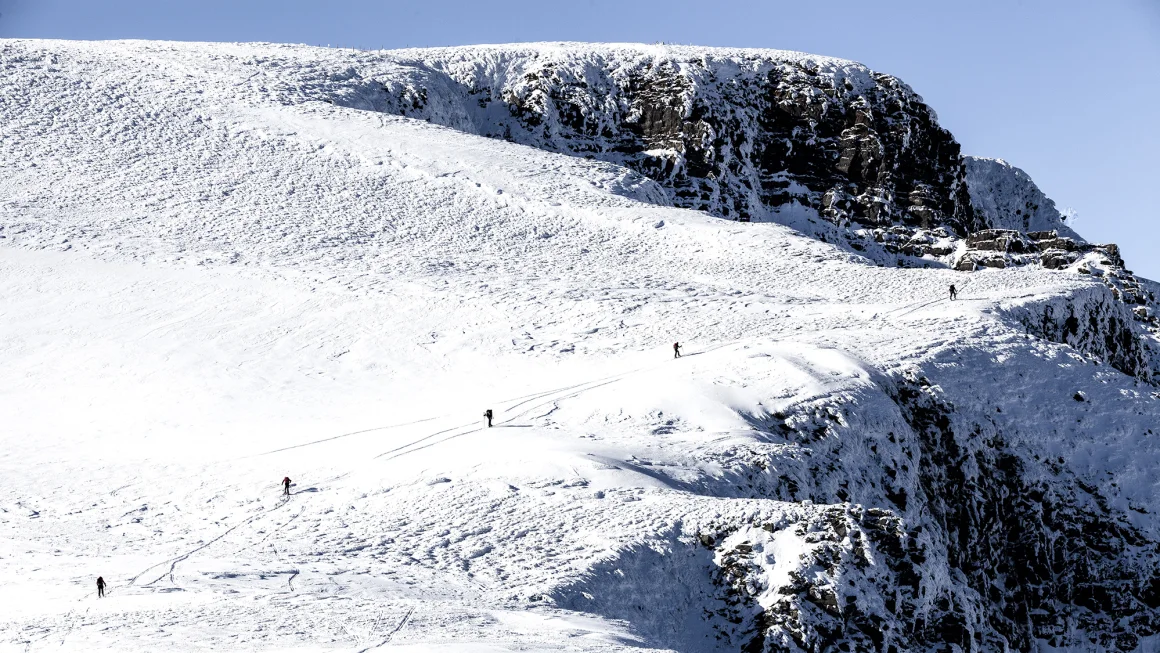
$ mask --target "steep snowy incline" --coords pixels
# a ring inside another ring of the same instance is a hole
[[[0,41],[0,356],[0,577],[0,647],[37,649],[458,650],[875,650],[1027,650],[1039,644],[1076,650],[1149,650],[1160,627],[1160,543],[1156,388],[1116,369],[1144,365],[1131,313],[1098,279],[1032,267],[974,272],[888,268],[775,223],[740,223],[668,205],[669,189],[628,166],[569,156],[333,100],[346,87],[409,78],[422,55],[492,72],[547,45],[368,54],[294,46]],[[643,47],[567,46],[557,56],[637,65]],[[459,107],[461,99],[432,72],[425,106]],[[783,61],[864,75],[851,63],[782,52]],[[111,582],[111,597],[94,604],[89,587],[98,573]],[[278,497],[277,479],[295,479],[289,500]],[[483,424],[483,409],[496,410],[496,428]],[[746,53],[704,50],[722,60]]]
[[[709,284],[746,276],[754,286],[789,289],[802,286],[791,270],[801,258],[839,262],[851,259],[823,245],[783,237],[788,231],[774,227],[757,231],[682,213],[666,232],[665,213],[623,198],[626,189],[647,195],[654,185],[623,168],[534,152],[526,148],[471,138],[408,121],[310,104],[288,106],[240,84],[248,75],[238,55],[218,57],[215,49],[173,45],[101,45],[112,60],[84,58],[88,44],[69,44],[48,57],[77,57],[74,66],[36,62],[5,78],[13,97],[24,86],[37,88],[62,111],[29,111],[13,102],[6,106],[14,138],[6,140],[5,156],[13,170],[5,182],[7,237],[24,242],[49,242],[83,235],[86,248],[114,239],[121,255],[203,257],[208,261],[273,262],[291,257],[326,260],[329,264],[385,273],[402,266],[432,266],[437,257],[475,271],[479,252],[552,257],[541,269],[560,268],[561,239],[580,245],[564,259],[584,264],[586,274],[621,274],[611,262],[632,248],[642,267],[664,272],[649,256],[688,258],[696,254],[678,276]],[[899,286],[904,294],[917,285],[888,272],[834,265],[831,273],[847,275],[850,280],[810,292],[843,293],[842,300],[876,294],[890,303],[888,286]],[[183,85],[175,73],[196,54],[209,59],[208,70],[189,72]],[[409,193],[395,179],[424,180],[424,187]],[[452,198],[427,207],[422,203],[433,194]],[[215,73],[225,78],[212,86],[198,79]],[[711,225],[713,241],[701,243],[706,230],[695,225]],[[584,211],[557,208],[560,203],[583,204]],[[148,147],[155,143],[189,143],[189,147]],[[579,219],[589,221],[590,229],[570,230]],[[585,247],[606,240],[617,241],[614,247]],[[1035,278],[1072,281],[1028,271]],[[722,261],[722,246],[736,255]],[[787,251],[769,257],[770,246]],[[874,290],[845,289],[850,283]],[[411,170],[416,155],[426,160]],[[400,247],[412,256],[397,257]]]
[[[1082,238],[1067,225],[1051,199],[1045,196],[1026,173],[1003,160],[969,156],[964,158],[969,189],[973,206],[985,216],[986,223],[993,228],[1026,232],[1037,231],[1057,231],[1060,235],[1083,242]]]

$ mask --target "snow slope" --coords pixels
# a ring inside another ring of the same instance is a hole
[[[1065,224],[1053,201],[1045,196],[1025,172],[1003,160],[969,156],[964,158],[972,203],[986,218],[988,224],[995,228],[1023,231],[1057,231],[1061,236],[1075,239],[1082,242],[1082,238]]]
[[[345,80],[350,61],[376,55],[296,46],[0,41],[0,348],[5,364],[0,375],[0,645],[15,650],[627,650],[820,650],[828,640],[881,650],[951,643],[979,650],[1023,649],[1036,642],[1082,650],[1151,650],[1159,504],[1156,390],[1072,348],[1030,336],[1024,319],[1050,305],[1088,306],[1109,291],[1078,274],[1037,269],[955,271],[885,268],[774,223],[738,223],[659,204],[665,190],[630,169],[320,100],[302,80]],[[1034,629],[1013,617],[1016,601],[979,592],[1024,557],[1025,506],[1003,508],[1016,492],[1036,497],[1043,536],[1077,530],[1048,580],[1019,577],[1010,598],[1037,611]],[[1079,582],[1127,597],[1086,603],[1061,592]],[[110,582],[110,597],[96,602],[91,585],[98,574]],[[288,501],[276,485],[285,474],[296,482]],[[1092,322],[1085,336],[1103,339],[1106,325]],[[496,410],[496,429],[483,426],[483,409]],[[950,283],[960,287],[962,302],[944,300]]]

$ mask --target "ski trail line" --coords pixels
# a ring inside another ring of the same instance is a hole
[[[290,446],[248,456],[246,458],[268,455],[331,441],[347,437],[366,433],[403,427],[431,421],[438,419],[438,417],[429,417],[409,422],[372,428],[356,431]]]
[[[408,422],[365,429],[289,446],[244,457],[249,458],[258,457],[323,443],[347,437],[373,432],[404,427],[437,420],[443,416],[434,416]],[[531,400],[557,392],[569,390],[585,384],[580,384],[554,389],[502,400],[496,402],[502,405],[512,401]],[[521,404],[517,404],[507,409],[509,410]],[[459,426],[450,428],[462,428]]]
[[[133,586],[140,577],[151,570],[166,564],[170,565],[169,570],[154,580],[141,586],[148,587],[159,581],[168,575],[173,583],[173,575],[176,565],[217,542],[236,530],[255,521],[261,517],[269,514],[287,505],[290,501],[286,500],[271,508],[255,514],[231,527],[214,538],[191,550],[176,557],[168,559],[147,568],[130,579],[127,586]]]
[[[250,544],[245,544],[230,555],[236,555],[246,550],[255,548],[263,544],[271,537],[275,535],[288,526],[300,516],[303,511],[301,510],[294,514],[286,521],[278,525],[258,541]]]
[[[628,372],[616,377],[606,377],[590,384],[580,384],[571,388],[581,388],[573,393],[553,397],[541,402],[533,404],[522,411],[500,422],[499,425],[508,424],[543,406],[575,397],[591,390],[618,382],[630,375],[643,369],[653,369],[659,365],[652,368],[642,368]],[[471,425],[458,426],[433,434],[374,457],[377,459],[395,452],[400,452],[385,459],[390,460],[422,450],[467,435],[485,430],[485,427],[477,426],[467,431],[455,434],[425,445],[411,448],[414,445],[441,434],[464,428]],[[545,395],[552,393],[543,393],[541,398]],[[518,405],[529,403],[525,401]]]
[[[908,315],[924,308],[943,301],[951,301],[946,298],[938,298],[930,300],[920,300],[916,302],[909,303],[897,308],[885,312],[884,315],[892,318],[901,317]],[[959,292],[963,288],[970,284],[971,279],[967,279],[958,288]]]
[[[59,646],[63,647],[68,636],[74,630],[78,616],[75,609],[69,612],[68,623],[69,623],[68,627],[63,634]],[[91,606],[87,606],[80,618],[81,618],[89,612]]]
[[[386,459],[391,460],[456,438],[483,430],[486,427],[478,426],[462,433],[458,433],[423,446],[415,447],[413,446],[442,434],[470,427],[478,423],[474,422],[449,428],[400,446],[375,456],[375,460],[396,452],[401,452]],[[563,388],[564,392],[578,388],[582,389],[569,395],[554,397],[531,406],[499,423],[507,424],[548,403],[576,396],[583,392],[618,381],[629,374],[641,370],[637,369],[617,377],[605,377],[593,382],[583,383]],[[531,398],[517,404],[508,409],[515,408],[561,391],[558,389],[530,396]]]
[[[377,455],[373,459],[381,458],[390,454],[412,446],[443,434],[472,426],[474,422],[451,427],[428,435]]]
[[[528,395],[514,399],[522,401],[507,408],[509,411],[547,396],[560,392],[564,392],[586,386],[591,386],[585,390],[592,388],[591,384],[610,379],[612,383],[632,371],[618,377],[606,377],[597,380]],[[474,426],[479,422],[473,420],[472,422],[456,425],[422,437],[377,455],[373,459],[378,459],[393,453],[402,451],[443,434]],[[452,436],[436,442],[401,453],[395,456],[390,456],[388,460],[449,440],[456,437],[480,431],[483,427],[476,426],[469,431]],[[546,402],[541,402],[507,419],[499,424],[506,424]],[[639,369],[632,372],[640,371]]]
[[[511,410],[554,394],[562,392],[567,394],[552,397],[532,405],[500,422],[501,425],[508,424],[526,415],[537,408],[553,403],[573,398],[591,390],[618,382],[636,373],[654,370],[671,363],[668,359],[665,362],[650,366],[637,368],[613,375],[603,377],[590,381],[530,395],[525,399],[507,409]],[[443,434],[470,427],[477,422],[473,422],[456,426],[428,435],[375,456],[374,460],[386,457],[388,461],[467,435],[483,431],[486,427],[478,426],[462,433],[457,433],[422,446],[414,446]],[[741,342],[740,339],[719,344],[688,355],[706,354]]]
[[[288,588],[291,593],[295,592],[293,581],[300,573],[300,569],[296,568],[290,569],[291,573],[288,579]],[[270,547],[278,561],[284,564],[289,564],[272,542],[270,543]]]
[[[534,393],[498,402],[502,404],[512,401],[519,402],[505,408],[505,412],[510,411],[533,402],[538,402],[498,423],[509,424],[513,421],[544,405],[576,397],[585,392],[620,381],[629,376],[644,371],[654,370],[671,363],[668,358],[663,362],[650,366],[640,367],[623,372],[572,385]],[[372,460],[383,459],[390,460],[443,443],[456,438],[482,431],[485,427],[477,426],[478,420],[452,426],[416,439],[374,456]],[[741,343],[742,338],[718,344],[688,355],[705,354]],[[462,429],[470,429],[421,446],[414,446],[444,434],[451,433]],[[321,442],[349,435],[394,427],[379,427],[316,441]],[[323,482],[331,482],[349,476],[349,471]],[[408,423],[415,424],[438,419],[437,416]],[[538,401],[546,397],[551,397],[544,401]],[[566,393],[557,397],[558,393]]]
[[[362,653],[383,647],[390,642],[394,635],[396,634],[404,628],[408,622],[414,611],[414,607],[410,607],[404,616],[397,626],[379,643],[373,646],[367,647],[359,650],[357,653]]]

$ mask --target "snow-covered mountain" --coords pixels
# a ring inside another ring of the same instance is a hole
[[[964,160],[972,205],[990,228],[1012,230],[1022,232],[1057,231],[1059,235],[1081,242],[1082,238],[1067,225],[1051,199],[1045,196],[1026,173],[1003,160],[968,156]]]
[[[1155,285],[1126,271],[1115,247],[1084,242],[1024,173],[1001,161],[969,158],[907,85],[852,62],[787,52],[633,45],[549,44],[368,52],[257,44],[90,43],[0,40],[0,543],[0,645],[17,650],[354,650],[999,651],[1148,651],[1160,649],[1160,506]],[[95,599],[96,576],[110,582],[109,597]],[[283,500],[277,481],[288,474],[296,484]]]

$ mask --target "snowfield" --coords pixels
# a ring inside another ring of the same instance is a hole
[[[776,223],[739,223],[662,205],[663,189],[627,168],[478,136],[426,122],[321,102],[293,85],[373,54],[292,46],[18,41],[0,41],[0,583],[0,650],[503,651],[737,650],[752,637],[751,614],[783,604],[797,578],[847,594],[864,610],[877,611],[888,573],[880,553],[867,566],[831,573],[813,564],[826,542],[808,535],[882,509],[908,525],[931,517],[914,495],[921,470],[891,463],[912,454],[899,434],[911,428],[896,397],[911,379],[979,426],[979,443],[1000,433],[1022,459],[1048,461],[1151,543],[1160,542],[1158,390],[1068,347],[1030,336],[1018,317],[1047,305],[1098,303],[1105,287],[1074,272],[1026,268],[973,272],[882,267]],[[961,591],[936,556],[923,565],[922,605]],[[721,591],[747,582],[751,604],[733,605]],[[753,558],[743,579],[728,577],[739,551]],[[109,581],[108,598],[96,600],[96,576]],[[295,482],[287,500],[277,484],[284,475]],[[1028,467],[1027,478],[1055,479]],[[952,282],[962,299],[946,301]]]

